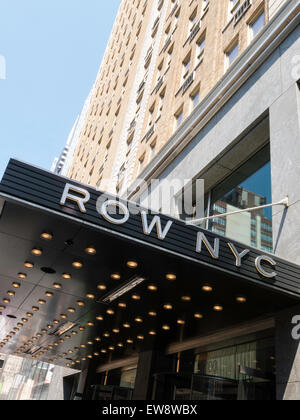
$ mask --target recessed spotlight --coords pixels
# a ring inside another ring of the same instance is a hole
[[[54,327],[50,324],[48,325],[47,326],[48,329],[52,329]]]
[[[149,335],[154,336],[156,335],[156,332],[154,330],[150,330],[152,331],[149,331]]]
[[[13,291],[8,291],[7,293],[9,296],[14,297],[15,296],[15,292]]]
[[[27,311],[26,316],[29,318],[33,317],[33,314],[29,312],[28,313]]]
[[[216,305],[213,307],[214,311],[218,312],[222,312],[223,310],[223,306],[222,306],[218,304],[219,305]]]
[[[3,301],[3,303],[8,304],[10,303],[10,299],[6,298],[4,298]]]
[[[56,325],[60,324],[60,321],[59,320],[55,320],[52,322]]]
[[[135,320],[135,322],[139,323],[143,323],[143,319],[140,317],[136,317]]]
[[[70,308],[67,309],[67,311],[71,313],[75,313],[76,312],[75,308],[70,307]]]
[[[45,305],[46,303],[46,301],[42,299],[39,299],[38,302],[40,305]]]
[[[106,354],[107,352],[107,350],[103,349],[102,348],[101,353]]]
[[[162,328],[163,330],[168,331],[170,330],[170,326],[168,325],[163,325]]]
[[[58,289],[62,289],[62,285],[58,283],[54,283],[53,286],[53,288]]]
[[[86,253],[90,255],[95,255],[97,253],[96,249],[92,246],[88,247],[85,249],[85,251]]]
[[[85,306],[85,302],[80,300],[78,300],[77,303],[78,306],[81,307]]]
[[[42,329],[41,331],[43,334],[47,333],[47,330],[46,329]]]
[[[21,323],[17,323],[17,327],[22,328],[23,326],[23,324]]]
[[[158,290],[157,286],[152,284],[153,285],[148,285],[148,290],[153,291],[157,291]]]
[[[24,318],[22,318],[22,322],[24,323],[28,322],[28,319]]]
[[[114,315],[115,312],[113,311],[115,310],[109,309],[105,312],[109,315]]]
[[[89,299],[95,299],[95,295],[90,293],[89,293],[85,295],[87,296],[86,297]]]
[[[70,280],[72,278],[71,274],[67,273],[63,273],[62,275],[62,279],[63,278],[67,280]]]
[[[195,313],[194,316],[195,319],[203,319],[203,315],[199,313]]]
[[[107,287],[105,284],[99,284],[97,287],[97,289],[104,291],[108,288]]]
[[[247,301],[247,299],[243,296],[238,296],[236,299],[237,302],[240,303],[246,303]]]
[[[39,236],[43,239],[49,241],[53,239],[53,233],[49,232],[44,232]]]
[[[177,324],[181,325],[185,325],[185,321],[181,319],[178,319],[177,322]]]
[[[208,285],[204,285],[202,288],[203,291],[206,292],[212,292],[213,288],[212,287]]]
[[[82,348],[86,348],[86,345],[85,344],[81,344],[80,347]]]
[[[173,273],[170,273],[166,274],[166,279],[172,281],[176,280],[177,278],[177,276]]]
[[[21,284],[16,282],[15,282],[11,284],[13,285],[12,286],[17,289],[21,287]]]
[[[60,317],[62,319],[67,319],[67,315],[65,314],[61,314]]]
[[[5,310],[6,308],[4,305],[0,305],[0,310]]]
[[[121,279],[121,275],[118,273],[112,273],[110,277],[115,280],[120,280]]]
[[[157,315],[158,314],[154,311],[150,311],[149,310],[148,315],[152,317],[156,317]]]
[[[71,334],[75,336],[76,335],[78,334],[77,331],[72,331]]]
[[[113,331],[112,329],[113,333],[117,334],[121,331],[118,329],[113,329]]]
[[[132,294],[132,299],[135,300],[140,300],[141,299],[140,295],[134,294],[133,296]]]
[[[39,307],[33,306],[32,309],[34,312],[38,312],[39,311]]]
[[[119,343],[116,345],[120,348],[124,347],[123,343]]]
[[[26,268],[30,268],[30,269],[34,267],[34,263],[27,261],[24,263],[24,265]]]
[[[122,302],[121,301],[118,305],[119,307],[124,309],[125,308],[127,307],[126,303]]]
[[[53,297],[54,293],[53,295],[53,292],[45,292],[45,296],[48,297]]]
[[[81,261],[77,260],[75,260],[74,262],[73,260],[72,266],[77,269],[81,269],[83,267],[83,263]]]
[[[128,329],[129,328],[131,327],[129,323],[125,323],[124,322],[123,327]]]
[[[131,339],[127,339],[127,343],[129,344],[133,344],[133,340]]]
[[[84,331],[85,329],[85,327],[81,326],[79,328],[80,331]]]
[[[109,338],[110,336],[111,335],[107,332],[106,331],[103,335],[104,337]]]
[[[182,295],[181,300],[185,302],[190,302],[191,301],[191,297],[189,296],[183,296]]]
[[[101,338],[100,337],[96,337],[95,340],[96,342],[100,342],[101,340]]]
[[[88,326],[93,327],[94,326],[94,322],[91,322],[91,321],[87,323]]]
[[[144,340],[144,336],[142,335],[138,335],[137,338],[139,340]]]
[[[136,261],[132,260],[131,261],[127,261],[126,266],[132,269],[133,269],[137,268],[138,264]]]
[[[43,250],[39,248],[33,248],[31,251],[32,254],[36,256],[41,256],[43,252]]]
[[[96,320],[99,321],[103,321],[104,320],[103,316],[100,315],[96,317]]]
[[[170,304],[166,304],[162,307],[166,310],[172,310],[173,308],[174,307]]]

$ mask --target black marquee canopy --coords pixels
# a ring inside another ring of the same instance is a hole
[[[0,185],[1,210],[0,227],[0,352],[30,357],[60,365],[79,368],[86,359],[99,359],[98,364],[136,354],[141,349],[163,336],[168,344],[213,332],[222,328],[267,315],[300,302],[300,267],[294,264],[199,228],[162,214],[149,214],[138,206],[68,179],[15,160],[10,160]],[[115,215],[110,211],[114,207],[122,210]]]

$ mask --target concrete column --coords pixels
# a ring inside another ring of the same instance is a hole
[[[166,356],[163,350],[152,349],[150,350],[146,350],[141,352],[139,356],[139,361],[138,365],[136,378],[135,387],[133,394],[133,400],[151,400],[152,396],[153,387],[154,381],[154,374],[173,371],[174,359],[170,356]]]
[[[292,318],[296,315],[300,315],[300,305],[279,313],[276,316],[275,349],[276,347],[276,369],[277,391],[277,400],[300,400],[300,350],[299,341],[293,339],[291,334],[293,326],[291,323]]]
[[[279,201],[288,195],[291,205],[288,209],[280,208],[273,208],[273,232],[274,246],[276,255],[300,264],[300,244],[299,240],[300,234],[300,140],[300,95],[298,86],[295,82],[270,108],[270,135],[272,178],[272,194],[274,202]],[[282,400],[300,400],[300,351],[299,342],[294,340],[291,335],[292,327],[291,320],[296,315],[300,315],[300,306],[276,314],[276,341],[277,399]]]
[[[279,201],[288,195],[291,205],[286,211],[283,207],[277,207],[273,209],[273,233],[275,251],[276,255],[300,264],[300,220],[299,216],[300,206],[300,100],[300,93],[296,82],[270,107],[270,134],[271,156],[272,184],[272,198],[274,202]]]

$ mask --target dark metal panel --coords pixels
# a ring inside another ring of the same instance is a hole
[[[240,269],[235,266],[235,260],[227,244],[226,238],[221,237],[220,258],[214,261],[204,247],[201,255],[195,252],[196,239],[197,233],[200,229],[191,226],[187,227],[184,223],[164,215],[160,215],[163,227],[167,221],[172,220],[173,224],[165,240],[160,242],[154,231],[148,237],[143,233],[140,215],[131,215],[127,223],[121,226],[112,225],[103,219],[96,211],[96,201],[103,193],[64,178],[15,160],[11,160],[1,182],[0,191],[11,196],[59,213],[63,216],[68,215],[76,219],[79,223],[84,222],[90,223],[103,229],[109,234],[123,235],[129,240],[138,240],[147,246],[151,245],[159,248],[163,251],[173,253],[189,258],[216,269],[224,270],[238,276],[270,286],[275,286],[285,291],[289,291],[300,295],[300,268],[294,264],[274,257],[277,263],[276,270],[278,274],[276,279],[267,279],[259,275],[255,268],[255,258],[263,253],[251,248],[251,253],[243,261],[243,265]],[[91,200],[86,204],[87,214],[81,214],[76,205],[69,202],[63,207],[59,204],[66,182],[83,187],[91,193]],[[212,243],[218,235],[205,231],[208,240]],[[239,249],[243,249],[244,245],[232,241]],[[128,203],[129,209],[132,204]]]

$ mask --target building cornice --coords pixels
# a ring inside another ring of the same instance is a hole
[[[297,26],[300,22],[300,0],[289,0],[283,7],[235,62],[230,69],[202,101],[195,110],[185,121],[182,125],[174,134],[144,170],[138,178],[144,181],[140,183],[134,182],[129,189],[130,192],[126,199],[136,200],[144,191],[141,185],[150,184],[151,179],[158,179],[163,172],[170,164],[233,96],[268,58]]]

